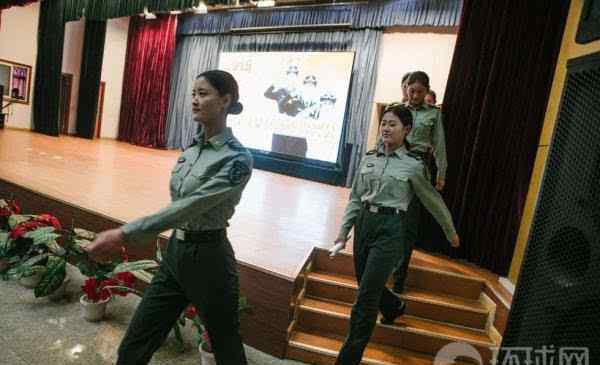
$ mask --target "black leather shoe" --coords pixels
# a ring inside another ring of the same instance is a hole
[[[393,312],[389,313],[382,313],[382,318],[381,316],[380,322],[383,324],[390,325],[394,324],[396,318],[401,316],[404,314],[406,307],[406,303],[402,300],[401,303]]]

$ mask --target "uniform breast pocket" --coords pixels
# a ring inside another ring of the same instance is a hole
[[[401,175],[391,176],[391,183],[389,188],[391,195],[402,200],[406,198],[407,191],[408,187],[408,177]]]
[[[417,123],[414,133],[420,137],[427,137],[431,135],[433,127],[434,127],[435,123],[435,119],[433,118],[428,118],[419,123]]]

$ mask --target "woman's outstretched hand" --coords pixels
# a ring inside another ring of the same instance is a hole
[[[454,234],[451,239],[451,245],[453,248],[457,248],[460,247],[460,239],[458,235],[459,234]]]
[[[343,250],[346,246],[346,242],[349,238],[343,239],[345,238],[338,238],[334,241],[334,245],[329,249],[329,257],[332,258],[336,256],[339,251]]]
[[[93,259],[100,262],[108,261],[111,257],[120,252],[124,242],[124,232],[119,228],[101,232],[90,245],[86,246],[84,249],[91,257]]]

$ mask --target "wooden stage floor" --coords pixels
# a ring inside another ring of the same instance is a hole
[[[107,139],[91,140],[67,136],[53,137],[22,130],[6,129],[0,131],[0,178],[20,186],[100,215],[124,222],[155,212],[170,202],[168,186],[170,171],[181,151],[161,150],[135,146],[130,144]],[[336,235],[349,194],[349,189],[332,186],[255,169],[231,222],[229,236],[235,250],[238,261],[288,280],[294,280],[314,246],[329,246]]]

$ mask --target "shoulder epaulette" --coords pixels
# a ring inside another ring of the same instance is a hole
[[[232,150],[240,152],[245,152],[246,150],[246,149],[239,141],[234,138],[232,138],[227,141],[227,144]]]
[[[417,153],[410,151],[406,154],[409,156],[417,160],[421,161],[422,159],[422,157]]]

